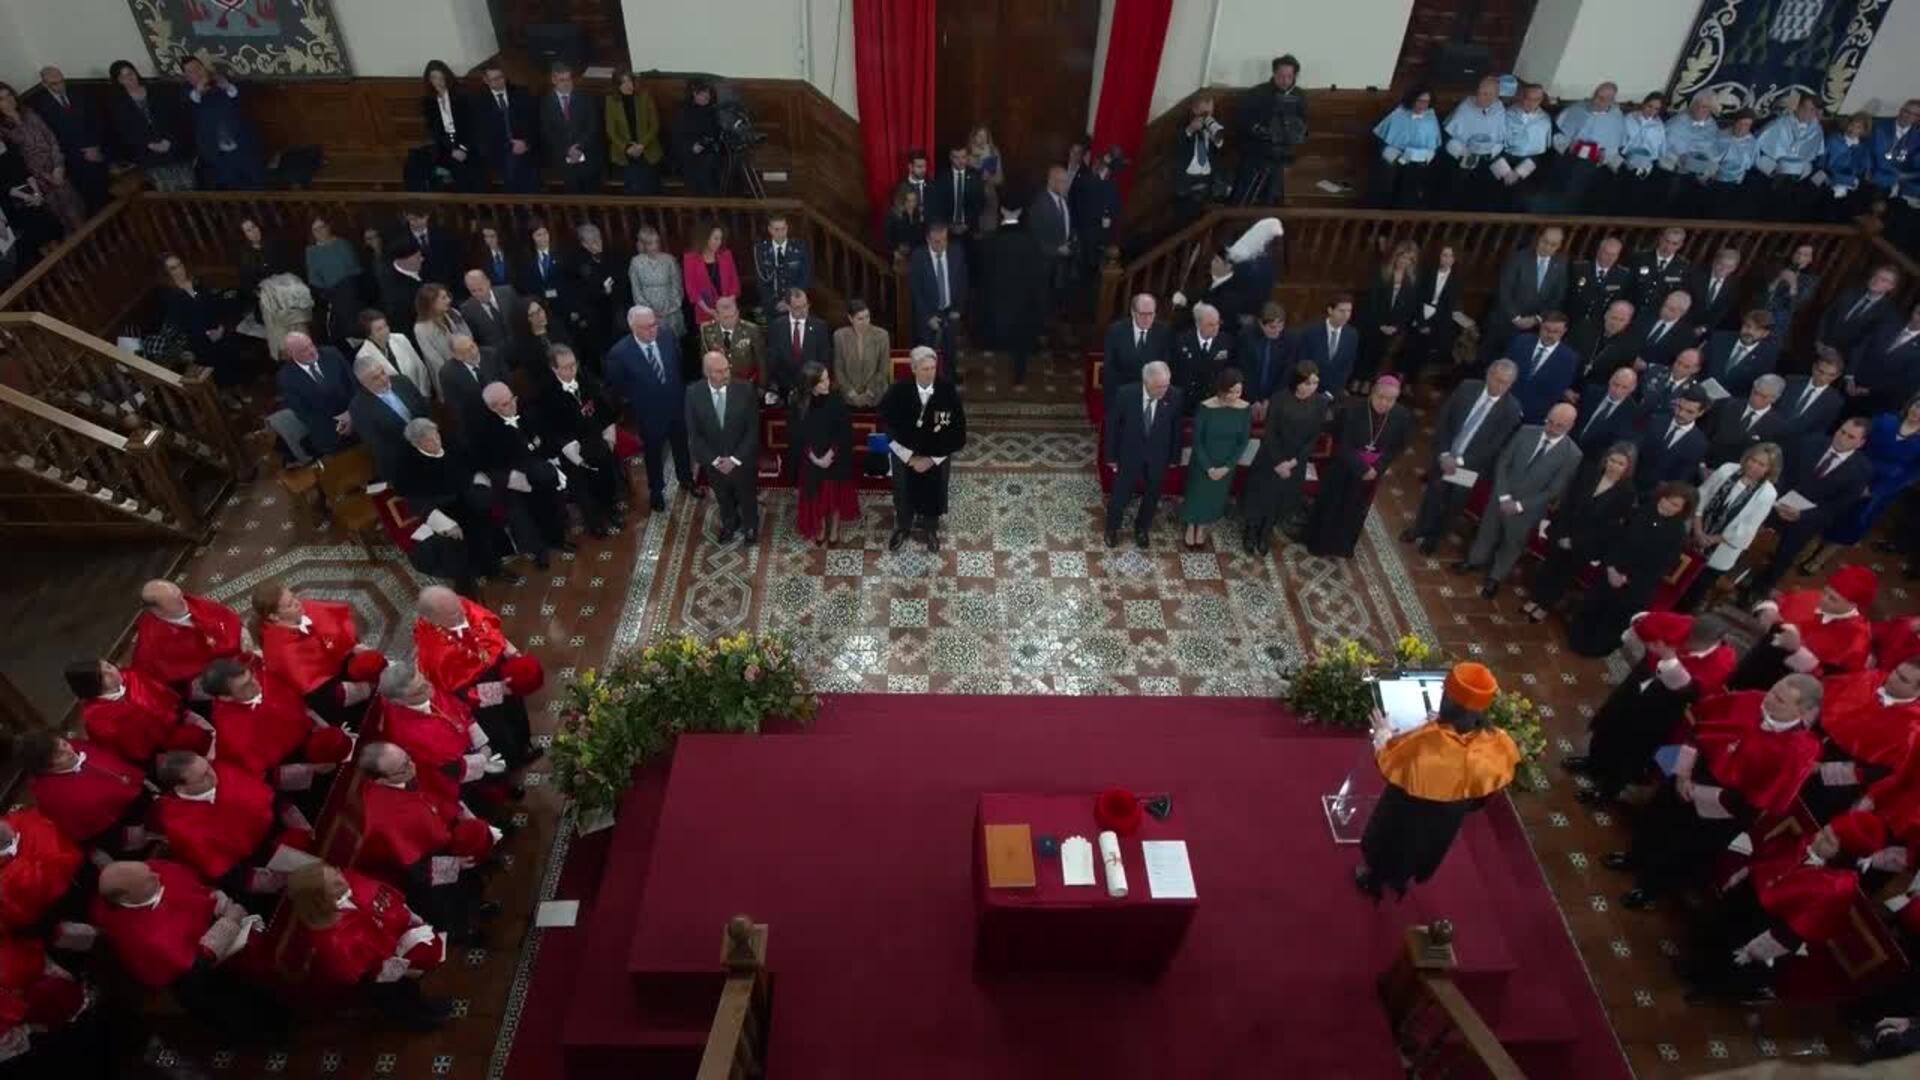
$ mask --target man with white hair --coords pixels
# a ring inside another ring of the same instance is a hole
[[[283,338],[282,363],[275,377],[281,399],[306,429],[305,442],[315,455],[324,456],[354,442],[350,412],[355,387],[346,359],[332,346],[318,347],[307,333],[294,331]]]
[[[959,394],[951,382],[939,378],[939,360],[933,349],[919,345],[910,352],[912,376],[891,385],[879,404],[881,426],[890,441],[895,521],[888,550],[899,550],[918,523],[924,528],[928,551],[939,551],[939,520],[948,510],[951,455],[964,448],[966,441],[965,415]]]
[[[1767,374],[1755,379],[1743,405],[1736,399],[1729,399],[1719,404],[1708,417],[1708,450],[1705,465],[1708,470],[1739,459],[1755,444],[1780,442],[1788,423],[1784,411],[1773,408],[1785,389],[1785,379],[1775,374]]]
[[[423,416],[410,421],[405,429],[408,446],[389,475],[391,488],[419,524],[403,543],[410,543],[409,562],[425,573],[452,580],[460,594],[477,592],[477,578],[500,575],[500,559],[512,550],[510,538],[492,516],[499,495],[488,475],[477,470],[461,451],[446,446],[437,424]],[[509,577],[510,584],[521,579]]]
[[[647,305],[636,305],[628,311],[628,333],[609,350],[604,362],[606,381],[630,413],[642,440],[652,512],[665,510],[665,453],[671,448],[677,480],[682,488],[694,488],[685,422],[685,393],[678,342],[673,333],[660,334],[660,317]]]
[[[1488,503],[1466,559],[1453,565],[1456,572],[1482,572],[1481,598],[1492,599],[1524,551],[1528,540],[1550,505],[1567,489],[1580,467],[1582,455],[1575,441],[1568,437],[1578,413],[1573,405],[1562,402],[1549,409],[1543,424],[1521,426],[1508,442],[1495,463]]]
[[[1232,334],[1223,327],[1221,312],[1211,304],[1203,302],[1193,305],[1193,325],[1175,335],[1172,345],[1171,368],[1176,384],[1182,388],[1184,397],[1183,406],[1189,413],[1198,402],[1210,396],[1213,377],[1216,371],[1232,363],[1235,344]]]
[[[411,420],[430,417],[431,409],[421,390],[403,375],[394,375],[379,356],[363,352],[353,362],[354,379],[360,385],[348,407],[351,428],[368,446],[373,456],[375,476],[391,481],[408,448],[405,430]]]
[[[567,538],[568,519],[565,504],[572,493],[565,474],[559,466],[560,448],[547,434],[537,418],[520,410],[518,399],[504,382],[492,382],[483,389],[481,397],[487,413],[466,434],[474,465],[487,475],[498,498],[506,503],[509,529],[520,552],[531,554],[538,569],[548,569],[550,549],[575,550]]]
[[[703,381],[686,388],[685,409],[690,448],[715,495],[719,516],[718,543],[729,544],[738,532],[749,546],[758,541],[760,515],[756,492],[759,440],[759,405],[752,384],[734,383],[728,357],[716,350],[703,355]]]
[[[529,719],[523,696],[537,686],[542,676],[537,660],[523,653],[505,636],[498,615],[442,586],[429,586],[420,592],[413,631],[418,669],[436,689],[455,695],[473,707],[475,720],[487,734],[490,745],[501,754],[509,769],[519,769],[543,756],[544,751],[532,746]]]
[[[1103,458],[1112,475],[1104,537],[1108,547],[1117,546],[1127,504],[1137,490],[1141,499],[1134,526],[1135,545],[1144,550],[1150,546],[1150,531],[1167,469],[1178,456],[1182,429],[1181,391],[1171,387],[1171,369],[1165,361],[1153,360],[1144,365],[1141,380],[1121,389],[1107,417],[1104,429]]]
[[[1110,416],[1113,402],[1121,388],[1139,383],[1146,363],[1170,360],[1172,334],[1169,326],[1157,320],[1157,302],[1150,293],[1140,293],[1132,297],[1128,313],[1110,324],[1105,333],[1102,355],[1102,386],[1107,412]]]

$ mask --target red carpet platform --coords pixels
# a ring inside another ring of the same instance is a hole
[[[1515,818],[1504,800],[1473,820],[1440,876],[1405,903],[1373,908],[1347,883],[1356,850],[1331,844],[1317,797],[1366,760],[1360,740],[1307,735],[1273,703],[1255,700],[979,698],[878,695],[831,698],[817,726],[802,735],[684,738],[663,785],[657,775],[635,789],[608,844],[604,869],[580,929],[548,935],[510,1063],[510,1078],[691,1077],[718,992],[717,951],[721,923],[740,910],[768,923],[773,1002],[768,1074],[776,1080],[830,1077],[1387,1077],[1401,1075],[1373,989],[1406,924],[1444,915],[1457,924],[1463,988],[1530,1073],[1580,1079],[1624,1077],[1628,1072]],[[1158,983],[1065,976],[975,978],[970,846],[976,798],[984,791],[1091,792],[1111,783],[1170,796],[1189,843],[1201,905],[1183,947]]]

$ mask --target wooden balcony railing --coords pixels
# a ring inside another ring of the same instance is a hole
[[[147,296],[158,279],[157,252],[149,235],[136,231],[128,211],[132,199],[115,200],[59,244],[44,252],[39,262],[27,269],[10,287],[0,292],[0,311],[45,313],[91,333],[110,335]]]
[[[158,428],[143,427],[128,433],[114,431],[34,398],[10,386],[0,385],[0,533],[23,535],[150,536],[159,533],[197,540],[207,532],[207,508],[190,496],[184,468],[170,455],[167,435]]]
[[[1409,1080],[1444,1080],[1449,1077],[1489,1077],[1493,1080],[1526,1080],[1524,1074],[1449,975],[1455,964],[1448,929],[1439,924],[1406,928],[1403,950],[1390,968],[1378,977],[1376,986]]]
[[[1124,266],[1110,249],[1103,273],[1096,317],[1101,328],[1125,310],[1128,297],[1144,292],[1160,297],[1164,315],[1167,299],[1176,288],[1196,293],[1206,284],[1209,253],[1224,248],[1260,218],[1279,215],[1285,227],[1279,293],[1297,325],[1318,317],[1327,298],[1338,291],[1357,292],[1379,269],[1385,252],[1404,240],[1418,245],[1428,266],[1442,246],[1452,246],[1463,285],[1462,310],[1477,317],[1506,257],[1530,244],[1540,228],[1559,225],[1567,232],[1561,251],[1572,260],[1590,258],[1604,236],[1620,237],[1628,253],[1652,246],[1662,229],[1677,226],[1688,231],[1683,254],[1698,265],[1725,247],[1741,252],[1743,273],[1783,263],[1799,243],[1812,244],[1823,295],[1814,298],[1815,307],[1838,289],[1854,284],[1869,257],[1888,262],[1892,255],[1874,255],[1869,230],[1854,224],[1839,225],[1506,214],[1473,214],[1355,209],[1230,207],[1217,208]]]
[[[770,1001],[765,965],[768,926],[754,923],[747,915],[737,915],[726,926],[723,939],[721,965],[728,974],[697,1072],[697,1080],[757,1080],[765,1075],[765,1049],[770,1020]]]
[[[165,432],[171,449],[239,478],[249,475],[254,465],[228,422],[207,368],[194,368],[186,373],[175,372],[45,314],[0,312],[0,339],[9,354],[0,378],[44,402],[118,431],[151,429]]]

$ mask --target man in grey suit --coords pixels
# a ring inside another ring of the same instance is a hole
[[[1562,403],[1551,408],[1543,425],[1523,425],[1498,457],[1488,502],[1467,559],[1453,565],[1455,573],[1484,572],[1481,597],[1491,599],[1524,551],[1529,537],[1552,503],[1562,494],[1578,471],[1582,456],[1576,442],[1568,436],[1578,414],[1573,405]]]
[[[1559,226],[1549,226],[1541,230],[1532,249],[1516,253],[1507,260],[1500,272],[1495,298],[1483,327],[1482,356],[1490,359],[1503,353],[1509,340],[1515,334],[1535,331],[1546,311],[1559,309],[1566,295],[1568,280],[1566,262],[1559,254],[1564,242],[1564,232]]]
[[[685,393],[685,420],[692,460],[701,467],[716,498],[720,517],[719,543],[728,544],[738,532],[748,544],[757,543],[759,520],[756,490],[759,436],[758,401],[751,384],[733,384],[729,359],[719,351],[708,351],[702,358],[704,380],[688,386]]]
[[[1488,367],[1485,380],[1468,380],[1460,385],[1446,403],[1433,441],[1433,459],[1429,468],[1424,495],[1413,524],[1401,536],[1402,543],[1417,541],[1420,554],[1433,555],[1469,499],[1473,486],[1449,479],[1461,470],[1484,476],[1521,422],[1521,409],[1509,392],[1518,374],[1513,361],[1501,358]]]
[[[460,303],[460,313],[467,323],[472,336],[485,352],[511,368],[514,360],[513,342],[516,336],[515,328],[521,318],[518,295],[511,286],[494,286],[484,270],[474,269],[465,273],[463,281],[469,297]]]

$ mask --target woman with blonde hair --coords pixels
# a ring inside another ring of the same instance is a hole
[[[358,990],[375,1010],[411,1030],[434,1030],[452,1015],[445,1002],[424,996],[418,980],[445,961],[449,939],[414,913],[399,890],[368,875],[315,861],[291,873],[287,891],[296,936],[311,959],[306,974],[312,990],[337,993]]]
[[[635,254],[629,264],[628,272],[634,303],[647,306],[654,311],[664,327],[671,331],[677,338],[685,336],[684,302],[685,298],[681,276],[681,264],[672,256],[664,253],[660,232],[652,225],[643,225],[635,233]]]
[[[1777,444],[1763,441],[1747,449],[1738,460],[1721,465],[1712,472],[1700,489],[1698,508],[1690,530],[1692,546],[1705,554],[1706,564],[1676,608],[1683,611],[1694,611],[1722,575],[1734,568],[1771,513],[1778,494],[1776,487],[1782,467],[1782,452]]]
[[[1367,394],[1373,378],[1384,370],[1391,371],[1390,359],[1401,347],[1402,336],[1413,324],[1422,303],[1418,281],[1419,247],[1410,241],[1403,241],[1394,246],[1362,295],[1358,320],[1361,334],[1358,365],[1347,391],[1357,394]]]
[[[416,294],[415,304],[417,320],[414,326],[415,338],[434,384],[434,396],[439,397],[441,371],[452,358],[452,339],[457,336],[471,336],[470,328],[455,306],[448,290],[438,283],[428,283],[421,286]]]

